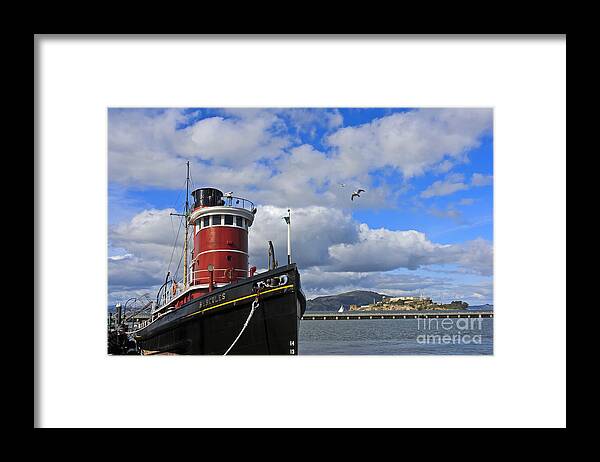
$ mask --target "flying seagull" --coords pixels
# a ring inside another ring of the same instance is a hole
[[[363,192],[365,192],[365,190],[361,189],[357,189],[359,190],[354,191],[351,196],[351,200],[353,201],[354,197],[360,197],[360,193]]]
[[[345,187],[346,185],[343,183],[339,183],[340,188],[341,187]]]

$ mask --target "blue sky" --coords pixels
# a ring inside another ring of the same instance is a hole
[[[168,269],[179,223],[168,214],[183,207],[186,159],[190,161],[194,187],[211,186],[251,199],[260,206],[250,236],[250,263],[263,268],[265,241],[274,238],[277,252],[284,256],[285,230],[279,222],[281,210],[291,206],[294,219],[294,249],[308,297],[358,289],[394,294],[424,293],[440,300],[459,297],[473,304],[492,303],[493,179],[492,109],[321,108],[315,109],[188,109],[112,109],[108,110],[109,226],[109,303],[132,294],[153,291]],[[351,191],[359,187],[366,190],[358,200],[350,201]]]

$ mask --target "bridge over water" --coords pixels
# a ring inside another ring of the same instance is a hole
[[[391,312],[387,313],[377,312],[353,312],[331,313],[305,313],[301,320],[348,320],[381,319],[412,319],[421,318],[425,319],[464,318],[494,318],[494,311],[475,311],[469,312],[465,311],[459,312],[446,312],[440,311],[416,312]]]

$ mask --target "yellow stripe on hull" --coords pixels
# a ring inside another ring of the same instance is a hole
[[[252,298],[257,297],[257,294],[253,294],[246,296],[242,297],[226,302],[209,307],[187,315],[186,314],[185,318],[193,316],[213,309],[240,301]],[[292,284],[260,292],[259,295],[270,293],[277,291],[282,290],[289,288],[293,288],[295,286]]]

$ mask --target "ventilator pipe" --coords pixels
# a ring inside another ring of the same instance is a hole
[[[212,292],[214,287],[214,266],[211,264],[209,264],[207,270],[208,268],[209,276],[209,292]]]

